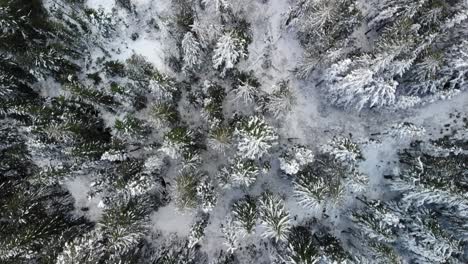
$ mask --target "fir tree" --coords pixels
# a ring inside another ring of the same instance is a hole
[[[221,76],[224,76],[228,70],[232,69],[237,62],[246,55],[244,51],[245,42],[246,41],[237,37],[232,33],[228,32],[219,38],[212,58],[213,64],[214,69],[221,69]]]
[[[228,253],[232,253],[236,251],[238,249],[239,245],[239,239],[241,238],[239,232],[238,233],[238,228],[234,222],[229,218],[227,218],[224,225],[221,229],[223,234],[224,241],[224,245],[227,247],[227,251]]]
[[[288,255],[285,262],[292,264],[314,264],[319,262],[320,258],[319,252],[313,242],[312,234],[310,232],[307,228],[300,226],[296,226],[291,229],[288,240]]]
[[[253,184],[256,180],[258,173],[259,175],[259,170],[257,166],[253,160],[243,160],[239,158],[234,160],[231,168],[230,169],[231,179],[234,186],[243,186],[248,187]]]
[[[314,161],[314,156],[311,150],[301,146],[296,146],[287,149],[284,154],[283,152],[279,159],[280,165],[280,169],[289,175],[293,175],[297,174],[301,170],[302,170],[304,166]]]
[[[287,240],[291,227],[291,221],[289,213],[285,208],[284,203],[282,199],[276,195],[267,192],[261,196],[259,201],[260,217],[263,228],[264,226],[263,236],[268,238],[272,238],[276,241],[283,241]]]
[[[204,231],[208,223],[207,220],[207,216],[205,215],[201,215],[201,219],[197,220],[191,227],[190,233],[189,236],[189,242],[188,247],[191,248],[195,247],[203,238],[205,234]]]
[[[269,149],[273,147],[276,144],[277,136],[268,124],[261,118],[254,116],[242,121],[239,125],[235,132],[235,133],[239,139],[238,147],[239,153],[247,158],[254,159],[262,156],[267,153]]]
[[[197,188],[200,178],[200,174],[196,172],[183,171],[177,176],[175,184],[175,200],[178,208],[182,209],[191,209],[197,207]]]
[[[244,232],[248,234],[254,233],[257,220],[258,216],[258,212],[257,205],[255,200],[249,196],[248,196],[233,204],[232,208],[233,220],[236,224],[242,227]]]
[[[199,44],[192,32],[187,32],[184,36],[184,37],[181,44],[184,57],[183,58],[184,63],[181,69],[185,72],[189,72],[193,70],[196,70],[200,66],[202,62],[201,58],[202,52]]]
[[[317,158],[314,162],[304,167],[294,178],[294,194],[300,204],[307,208],[316,209],[326,204],[335,205],[341,203],[343,197],[345,192],[345,179],[348,170],[342,165],[329,156],[323,155]]]

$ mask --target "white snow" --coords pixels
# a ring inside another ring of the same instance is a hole
[[[194,215],[193,213],[187,212],[182,213],[172,204],[160,208],[155,212],[151,215],[151,219],[154,231],[159,231],[167,235],[175,232],[178,236],[187,237],[190,231],[190,228],[193,223]]]
[[[89,220],[94,221],[98,221],[102,214],[102,207],[99,206],[100,201],[99,197],[94,197],[88,200],[88,193],[90,189],[90,185],[91,181],[85,176],[81,176],[73,179],[68,179],[64,184],[67,188],[75,200],[75,213],[78,215],[85,215]],[[87,208],[87,211],[82,211],[81,208]]]
[[[115,6],[115,0],[87,0],[87,1],[86,5],[90,8],[94,9],[98,9],[102,8],[104,11],[108,12],[112,12],[112,10]]]

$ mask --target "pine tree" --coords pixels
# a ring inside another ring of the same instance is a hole
[[[195,247],[204,237],[205,235],[204,230],[206,227],[208,223],[207,215],[201,215],[201,219],[197,220],[191,227],[191,228],[189,236],[189,242],[188,247],[191,248]]]
[[[230,91],[233,95],[233,101],[237,103],[241,103],[248,104],[253,103],[256,98],[258,91],[257,87],[253,86],[249,81],[245,81],[239,80],[239,85],[234,89]]]
[[[424,135],[425,133],[425,129],[421,127],[419,127],[411,123],[405,122],[394,125],[392,128],[392,130],[390,133],[396,138],[401,140],[403,139],[410,138],[408,139],[418,138]]]
[[[435,217],[430,213],[424,211],[421,213],[413,212],[411,216],[415,216],[415,221],[409,222],[409,231],[405,238],[404,246],[414,254],[413,259],[418,262],[435,263],[441,263],[453,261],[456,261],[456,257],[452,257],[459,255],[462,251],[462,244],[447,233],[437,221]]]
[[[468,6],[462,1],[456,1],[450,5],[444,5],[439,1],[382,1],[377,8],[377,15],[369,21],[369,26],[379,34],[371,50],[353,56],[353,61],[344,67],[345,62],[350,62],[347,58],[334,64],[341,64],[339,74],[333,73],[334,78],[325,80],[328,84],[324,90],[332,102],[342,107],[353,107],[359,110],[366,108],[378,108],[391,106],[396,104],[396,94],[407,94],[418,90],[422,92],[430,91],[434,92],[434,86],[440,87],[449,86],[453,76],[441,74],[435,78],[434,74],[440,72],[441,63],[439,53],[449,45],[437,43],[450,43],[450,37],[457,41],[457,32],[459,24],[467,18],[466,13]],[[430,81],[413,83],[417,79]],[[337,66],[330,66],[334,70]],[[453,81],[458,82],[459,78]]]
[[[343,197],[345,192],[345,179],[348,169],[328,155],[322,155],[318,157],[317,156],[314,162],[304,167],[294,178],[294,194],[300,204],[307,208],[316,209],[327,204],[334,205],[341,203]]]
[[[220,125],[224,119],[223,108],[223,102],[226,95],[225,91],[223,87],[215,83],[208,81],[203,82],[202,95],[202,101],[203,99],[202,105],[203,109],[202,112],[202,116],[205,117],[208,122],[210,127],[215,127]]]
[[[304,166],[314,161],[314,156],[312,151],[302,146],[293,146],[295,147],[288,148],[279,158],[280,165],[280,169],[284,172],[289,175],[293,175],[297,174],[301,170],[302,170]]]
[[[264,110],[272,114],[276,118],[287,115],[291,111],[293,107],[296,103],[296,99],[291,89],[286,81],[280,81],[277,85],[272,94],[266,96],[262,106],[263,106]]]
[[[205,179],[198,184],[197,189],[197,194],[199,201],[200,199],[200,204],[204,212],[208,212],[212,210],[215,207],[218,197],[217,191],[209,179]]]
[[[221,69],[221,76],[224,76],[228,70],[233,69],[238,60],[246,56],[244,51],[245,47],[245,40],[236,37],[233,33],[228,32],[219,38],[212,58],[213,64],[214,69]]]
[[[73,240],[64,244],[63,250],[58,256],[56,262],[58,264],[79,263],[83,263],[88,264],[95,263],[102,259],[104,254],[105,250],[104,246],[102,242],[102,236],[99,232],[95,231],[90,231],[90,232],[78,237]]]
[[[297,74],[303,78],[307,77],[320,66],[326,66],[336,61],[339,57],[344,56],[348,53],[347,48],[348,43],[352,41],[351,35],[354,29],[358,27],[362,20],[362,15],[357,5],[357,1],[351,0],[333,0],[331,1],[319,0],[317,1],[300,1],[290,10],[287,22],[293,24],[297,29],[299,39],[306,49],[306,55],[304,61],[299,64]]]
[[[201,177],[200,173],[187,171],[182,171],[177,177],[175,181],[175,201],[178,208],[182,210],[195,208],[197,205],[197,187]]]
[[[239,239],[241,238],[239,232],[238,233],[238,228],[231,218],[226,218],[226,220],[224,226],[222,226],[221,230],[222,230],[224,241],[225,239],[224,244],[227,248],[227,252],[229,253],[233,253],[234,252],[238,249],[239,245]]]
[[[319,262],[321,258],[317,249],[313,242],[312,234],[310,232],[307,228],[300,226],[296,226],[291,229],[288,240],[288,255],[285,259],[287,264],[314,264]]]
[[[236,129],[235,134],[239,139],[238,148],[240,155],[250,159],[254,159],[262,156],[268,152],[270,148],[271,148],[276,144],[277,136],[269,125],[261,118],[255,116],[242,121]]]
[[[404,150],[400,155],[400,161],[402,164],[401,173],[391,184],[391,189],[403,192],[403,200],[412,206],[424,207],[422,206],[437,206],[444,210],[449,210],[452,214],[465,215],[468,207],[468,202],[464,194],[467,190],[463,184],[463,176],[462,171],[466,169],[466,165],[463,161],[467,156],[463,154],[438,155],[431,150],[438,149],[433,146],[422,143],[415,143],[411,149]]]
[[[256,180],[258,173],[259,175],[259,170],[257,166],[253,160],[245,160],[238,158],[234,160],[230,169],[231,179],[234,186],[243,186],[248,187],[253,184]]]
[[[229,1],[225,0],[202,0],[202,3],[205,5],[210,6],[217,12],[223,12],[231,7]]]
[[[207,146],[217,152],[222,154],[226,154],[227,151],[231,148],[232,140],[232,136],[233,132],[231,128],[223,126],[218,126],[220,127],[215,127],[209,134],[207,141]]]
[[[235,223],[243,228],[243,232],[250,234],[254,233],[258,216],[258,211],[256,201],[252,197],[248,196],[233,204],[232,208],[233,220]]]
[[[348,137],[334,137],[327,145],[323,147],[323,151],[328,153],[336,159],[341,162],[349,166],[353,166],[359,160],[363,159],[361,151],[359,145],[354,142]]]
[[[261,196],[259,201],[260,219],[264,230],[262,235],[268,238],[272,238],[276,241],[286,241],[290,232],[291,226],[291,221],[289,213],[285,207],[284,202],[281,198],[274,194],[267,192]]]
[[[184,151],[190,152],[194,146],[195,142],[193,138],[194,133],[190,130],[184,127],[175,127],[165,134],[165,139],[162,146],[161,150],[174,160],[181,157]]]
[[[185,72],[189,72],[195,70],[199,68],[202,62],[202,61],[201,57],[202,53],[200,45],[192,32],[187,32],[184,36],[184,37],[181,44],[182,45],[183,59],[183,63],[182,70]]]

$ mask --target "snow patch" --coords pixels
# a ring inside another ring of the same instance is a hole
[[[94,221],[98,221],[102,214],[102,209],[99,205],[100,201],[99,197],[88,198],[88,193],[90,190],[90,181],[86,176],[82,176],[71,179],[67,179],[64,184],[69,191],[73,197],[75,201],[75,213],[78,215],[85,215],[89,220]]]
[[[153,226],[154,230],[160,231],[164,234],[168,234],[175,233],[179,236],[188,236],[193,220],[195,216],[193,213],[184,212],[183,214],[177,210],[177,208],[172,204],[160,208],[155,212],[151,215],[151,219]]]
[[[115,1],[117,0],[88,0],[86,4],[89,8],[96,9],[102,8],[105,12],[112,12],[112,10],[115,6]]]

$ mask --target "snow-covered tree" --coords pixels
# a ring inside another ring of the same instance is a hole
[[[341,57],[346,56],[350,49],[346,44],[352,41],[350,36],[362,21],[361,11],[358,7],[358,1],[352,0],[319,0],[315,1],[300,1],[290,10],[287,22],[293,24],[297,29],[299,38],[306,50],[305,57],[298,67],[297,72],[299,76],[304,78],[309,76],[318,66],[327,65],[334,62]]]
[[[233,134],[232,130],[228,127],[221,126],[215,128],[211,131],[207,140],[207,146],[215,151],[219,153],[225,154],[227,150],[231,147],[232,141],[232,134]]]
[[[180,173],[175,180],[175,200],[178,208],[182,210],[187,209],[191,209],[196,207],[198,203],[197,198],[197,189],[201,176],[199,172],[189,171],[185,170]]]
[[[466,169],[466,164],[462,161],[466,158],[466,154],[455,154],[448,150],[448,155],[444,154],[440,155],[433,151],[438,148],[421,142],[413,145],[412,148],[404,150],[399,154],[402,165],[399,174],[390,185],[392,189],[402,192],[403,196],[403,200],[411,206],[423,207],[426,206],[438,206],[440,211],[447,211],[462,216],[467,216],[468,202],[465,195],[466,189],[462,183],[464,178],[462,171]]]
[[[241,239],[241,235],[238,231],[238,226],[234,223],[232,219],[228,217],[225,222],[224,227],[223,225],[221,229],[223,234],[224,242],[223,244],[227,247],[227,252],[231,253],[235,252],[238,249],[239,245],[239,239]]]
[[[233,95],[233,101],[237,102],[241,102],[245,104],[249,104],[253,102],[255,99],[257,95],[258,91],[258,89],[247,81],[245,82],[240,80],[240,84],[234,89],[230,91]]]
[[[216,204],[218,196],[217,191],[209,179],[205,179],[199,183],[197,187],[197,195],[201,206],[203,211],[208,212],[212,210]]]
[[[238,226],[242,227],[243,232],[250,234],[254,233],[258,216],[258,211],[256,201],[252,197],[248,196],[233,204],[232,208],[233,220]]]
[[[183,154],[184,151],[190,151],[195,143],[193,137],[194,133],[190,130],[184,127],[176,127],[169,131],[165,136],[165,139],[161,151],[173,159],[180,158]]]
[[[103,256],[105,250],[104,246],[102,242],[102,236],[99,232],[95,231],[91,231],[90,233],[87,233],[82,236],[77,237],[73,240],[64,244],[63,251],[59,254],[55,263],[57,264],[78,263],[95,263],[99,261]]]
[[[320,255],[316,247],[313,242],[313,237],[310,231],[305,227],[300,226],[296,226],[291,229],[288,240],[288,252],[287,257],[284,257],[286,263],[291,264],[317,264],[320,260]]]
[[[351,166],[355,164],[359,160],[363,159],[361,151],[359,145],[354,142],[348,137],[336,137],[330,140],[328,144],[323,147],[323,151],[328,153],[338,160],[346,164]]]
[[[234,186],[243,186],[248,187],[253,184],[256,180],[258,173],[259,175],[259,170],[257,166],[253,160],[245,160],[238,158],[234,160],[230,169],[231,179]]]
[[[267,192],[260,197],[259,202],[260,219],[264,230],[262,234],[263,236],[268,238],[272,238],[276,241],[286,241],[290,232],[291,228],[291,219],[289,213],[285,207],[284,202],[278,195]]]
[[[107,206],[98,224],[98,230],[102,233],[105,243],[105,250],[109,255],[109,261],[113,262],[118,261],[126,254],[133,251],[144,238],[145,233],[147,230],[147,218],[149,213],[148,200],[145,198],[130,198],[124,197]]]
[[[207,216],[205,215],[201,215],[201,218],[194,223],[191,227],[189,237],[189,242],[188,247],[191,248],[195,247],[204,237],[205,235],[205,231],[204,231],[208,223],[207,220]]]
[[[278,137],[272,128],[266,123],[264,119],[256,116],[254,116],[249,118],[242,121],[236,129],[235,134],[238,138],[239,141],[237,147],[238,145],[239,154],[247,158],[252,159],[256,158],[261,157],[269,151],[275,144]]]
[[[312,151],[304,147],[300,146],[296,146],[287,149],[285,153],[282,154],[279,158],[280,165],[280,169],[286,173],[286,174],[293,175],[297,174],[304,166],[314,161],[314,156]]]
[[[221,76],[224,76],[228,70],[233,69],[236,63],[242,58],[246,55],[245,50],[245,40],[239,38],[234,34],[230,32],[227,32],[219,38],[219,39],[214,50],[214,54],[212,58],[213,64],[213,68],[221,70]]]
[[[229,9],[231,4],[230,4],[228,0],[202,0],[202,2],[203,4],[212,8],[217,12],[223,12],[228,9]]]
[[[185,72],[189,72],[198,69],[202,63],[202,51],[200,45],[192,32],[187,32],[184,36],[181,43],[182,47],[183,57],[183,63],[182,70]]]
[[[325,205],[335,205],[341,203],[345,193],[346,187],[346,178],[348,173],[348,169],[328,155],[322,155],[315,158],[313,163],[306,165],[298,174],[294,176],[294,194],[300,204],[307,208],[313,209],[317,209]]]
[[[413,253],[412,259],[417,262],[428,263],[440,263],[456,261],[453,257],[461,253],[462,251],[462,246],[458,240],[446,233],[442,227],[437,221],[433,215],[424,212],[421,214],[417,215],[417,213],[413,214],[414,220],[409,223],[409,232],[405,236],[405,242],[403,243],[406,248]]]
[[[280,81],[274,89],[273,93],[267,95],[262,105],[265,110],[270,113],[276,118],[287,115],[292,109],[296,103],[296,99],[291,89],[286,81]]]
[[[402,139],[408,139],[406,138],[412,139],[419,138],[425,134],[425,129],[421,127],[419,127],[411,123],[405,122],[401,123],[398,123],[392,127],[392,131],[390,133],[396,138],[401,140]]]

